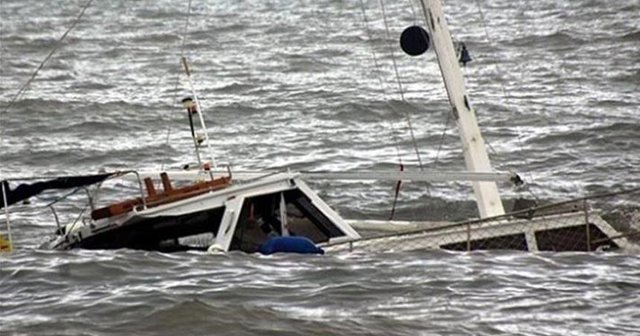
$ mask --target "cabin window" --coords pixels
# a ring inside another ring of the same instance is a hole
[[[89,237],[81,241],[79,247],[93,249],[116,248],[127,248],[168,252],[191,250],[206,250],[213,240],[219,228],[225,207],[218,208],[177,216],[163,216],[144,219],[140,222],[128,225],[124,225],[117,229],[108,231],[102,234]]]
[[[259,246],[266,241],[272,236],[281,236],[281,228],[279,210],[279,198],[280,192],[271,194],[258,196],[245,199],[230,246],[230,250],[240,250],[251,253],[256,252]]]
[[[158,245],[158,250],[171,252],[172,251],[195,250],[205,250],[212,244],[215,239],[215,235],[219,228],[225,207],[214,209],[181,216],[161,218],[152,224],[153,230],[153,235],[159,240]]]
[[[293,236],[303,236],[311,239],[314,243],[325,242],[333,237],[342,236],[343,233],[298,189],[258,196],[245,199],[232,241],[230,250],[240,250],[251,253],[256,252],[261,244],[265,242],[271,237],[282,236],[286,234]],[[285,204],[284,206],[285,226],[282,221],[281,204],[283,195]]]

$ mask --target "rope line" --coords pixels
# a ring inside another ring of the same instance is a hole
[[[381,91],[385,97],[388,96],[381,74],[381,67],[374,47],[371,42],[370,45],[373,61],[377,71],[377,79],[379,83]],[[410,113],[406,111],[404,113],[408,121],[410,131],[414,148],[418,159],[420,170],[424,170],[413,130]],[[400,166],[402,171],[404,170],[404,166],[400,152],[399,145],[399,141],[396,135],[398,132],[393,122],[389,122],[392,128],[392,135],[398,156]],[[368,35],[369,41],[373,41],[373,36],[369,27],[370,23],[366,13],[366,9],[363,0],[360,0],[360,4],[365,25],[365,29]],[[407,104],[414,106],[406,101],[404,95],[404,91],[400,81],[400,78],[397,66],[395,62],[395,56],[393,52],[393,48],[391,48],[392,60],[393,60],[396,77],[400,90],[401,99]],[[400,181],[398,181],[395,194],[390,218],[394,218],[396,203],[399,195]],[[387,37],[390,36],[388,25],[386,21],[386,11],[384,8],[384,4],[381,3],[385,24]],[[403,114],[389,102],[385,103],[395,113]],[[429,184],[426,185],[427,196],[431,195]]]
[[[485,17],[483,12],[478,1],[479,0],[475,0],[476,5],[480,16],[483,27],[483,29],[487,43],[493,44],[489,34],[488,27],[486,23]],[[485,142],[492,154],[497,157],[500,157],[500,155],[493,147],[490,141],[485,137]],[[506,96],[506,90],[502,81],[498,81],[501,88],[503,100]],[[503,73],[497,64],[498,63],[494,63],[496,68],[499,73]]]
[[[377,78],[381,91],[385,97],[388,95],[381,77],[381,67],[378,61],[378,58],[372,43],[368,43],[371,49],[372,57],[374,64],[376,68]],[[394,123],[392,121],[388,121],[392,129],[392,137],[398,158],[401,165],[402,165],[402,158],[399,144],[399,140],[397,134],[398,133]],[[369,28],[369,22],[363,0],[360,0],[361,9],[363,17],[365,24],[365,29],[368,35],[369,41],[373,41],[373,36]],[[395,113],[399,113],[396,109],[392,104],[387,101],[386,103]]]
[[[180,60],[183,60],[186,42],[186,38],[188,34],[189,21],[191,13],[192,0],[189,0],[183,33],[181,38],[180,53]],[[174,89],[174,93],[169,104],[170,105],[176,104],[178,100],[178,88],[179,86],[182,63],[179,61],[178,67],[179,69],[177,72]],[[173,127],[171,121],[168,124],[165,141],[165,146],[169,145],[171,135]],[[169,154],[166,150],[165,156],[161,164],[161,171],[165,170],[164,169],[165,163],[168,158]],[[173,114],[170,110],[169,115],[169,119],[172,119]]]
[[[408,0],[411,9],[414,26],[415,24],[416,26],[419,19],[418,18],[414,4],[415,3],[411,0]]]
[[[54,47],[45,58],[39,65],[32,74],[25,84],[22,86],[3,111],[3,114],[7,112],[15,103],[26,91],[28,87],[33,81],[35,79],[39,72],[56,51],[60,48],[62,42],[71,31],[77,24],[83,16],[86,10],[91,4],[94,0],[89,0],[83,7],[80,13],[73,22],[72,24],[57,41]]]
[[[387,93],[385,89],[384,83],[381,77],[381,68],[373,44],[369,43],[374,64],[376,68],[377,78],[381,91],[385,97],[386,105],[389,106],[394,113],[399,113],[389,101],[386,101]],[[404,170],[404,166],[400,150],[399,141],[397,134],[398,132],[393,121],[389,120],[388,121],[392,129],[392,137],[398,158],[399,164],[401,171]],[[365,21],[365,28],[370,42],[374,40],[370,29],[369,28],[369,21],[366,14],[366,10],[364,5],[363,0],[360,0],[360,2],[364,23]],[[390,217],[390,221],[394,217],[396,209],[397,200],[399,196],[401,181],[398,181],[395,188],[395,192]]]
[[[442,132],[440,141],[436,154],[434,165],[434,169],[436,168],[439,161],[439,154],[444,144],[445,138],[447,131],[448,126],[451,119],[451,113],[445,113],[446,117],[446,119],[443,126],[443,132]]]
[[[3,45],[4,37],[4,21],[2,17],[4,5],[4,0],[0,0],[0,79],[2,76],[5,68],[4,65],[4,43]],[[4,143],[4,127],[0,127],[0,148],[2,148]],[[0,176],[2,175],[0,170]],[[1,121],[1,115],[0,118]]]
[[[490,45],[494,45],[493,40],[490,36],[489,31],[484,13],[480,4],[478,0],[474,0],[482,23],[486,41]],[[503,105],[507,106],[511,105],[509,96],[502,80],[498,80],[502,93],[501,99],[503,100]],[[516,132],[518,133],[517,140],[519,145],[522,152],[524,145],[522,138],[522,132],[520,126],[516,124]],[[529,167],[529,161],[527,155],[520,155],[524,161],[525,167]],[[494,65],[498,73],[505,73],[501,69],[497,61]],[[490,149],[496,156],[500,156],[493,148],[488,141],[486,142]],[[529,172],[524,172],[528,177],[529,181],[533,181],[533,175]],[[530,195],[536,199],[539,198],[528,188],[527,188]]]
[[[424,170],[422,160],[419,151],[416,138],[414,132],[410,113],[405,110],[405,114],[414,148],[418,160],[420,171]],[[392,62],[394,69],[401,99],[404,102],[406,102],[400,77],[396,61],[393,47],[390,48]],[[385,6],[384,5],[384,0],[379,0],[380,5],[383,16],[383,20],[385,27],[385,29],[387,40],[391,40],[391,36],[388,23]]]

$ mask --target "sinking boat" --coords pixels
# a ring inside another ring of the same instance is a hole
[[[87,210],[70,223],[62,224],[55,215],[57,226],[54,237],[42,247],[54,249],[109,249],[126,248],[169,252],[190,250],[262,252],[267,244],[283,239],[289,247],[271,249],[270,252],[333,252],[356,251],[378,252],[444,248],[453,250],[506,249],[529,251],[595,251],[634,247],[629,238],[636,232],[618,232],[592,205],[594,201],[615,197],[638,198],[639,189],[556,204],[540,206],[531,203],[506,214],[497,187],[497,181],[507,181],[516,185],[524,183],[517,174],[495,172],[492,168],[470,99],[466,93],[460,65],[470,61],[466,49],[454,47],[439,0],[421,0],[427,30],[413,25],[402,34],[401,46],[410,55],[420,55],[431,45],[435,51],[451,106],[451,113],[458,126],[468,172],[450,172],[430,173],[421,171],[379,172],[263,172],[243,177],[238,174],[216,170],[212,160],[206,163],[201,152],[203,144],[209,144],[206,126],[195,91],[192,98],[185,99],[197,161],[196,182],[192,173],[163,172],[155,176],[133,171],[52,179],[11,188],[7,180],[2,183],[2,206],[7,211],[6,220],[9,228],[9,205],[48,189],[87,189],[88,201]],[[345,220],[316,194],[305,182],[305,178],[349,180],[424,181],[471,180],[480,218],[456,223],[417,223],[390,221]],[[138,186],[137,195],[107,204],[95,204],[103,182],[115,178],[128,178]],[[381,228],[390,223],[402,228],[401,232],[378,233],[364,237],[355,227]],[[289,248],[294,245],[309,242],[316,250]],[[200,119],[201,133],[196,132],[194,116]],[[187,62],[183,59],[186,74],[190,76]],[[175,184],[186,179],[191,182]],[[629,213],[634,214],[639,210],[633,209]],[[94,191],[87,188],[95,184]]]
[[[126,248],[171,252],[189,250],[208,250],[257,252],[262,244],[273,237],[295,236],[308,238],[315,244],[360,239],[359,234],[347,224],[294,173],[283,173],[266,176],[239,184],[232,184],[230,178],[223,177],[178,188],[173,188],[167,174],[163,172],[162,179],[164,190],[160,192],[156,191],[150,179],[145,177],[146,195],[91,210],[89,225],[76,222],[60,228],[58,236],[45,247],[56,249],[84,248],[89,249],[103,249]]]

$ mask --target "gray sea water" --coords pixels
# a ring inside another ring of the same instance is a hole
[[[97,172],[101,169],[177,169],[194,160],[186,114],[177,102],[190,94],[178,64],[181,53],[189,60],[218,163],[239,170],[291,168],[313,170],[399,169],[399,155],[408,170],[418,166],[405,115],[410,114],[424,169],[461,170],[464,166],[456,129],[447,116],[449,108],[433,51],[415,59],[401,53],[397,40],[404,27],[420,22],[418,5],[405,1],[385,1],[384,6],[389,32],[387,36],[381,4],[377,1],[361,1],[318,0],[314,1],[193,1],[186,31],[188,1],[95,1],[18,101],[9,110],[4,109],[74,21],[86,1],[1,0],[0,15],[0,178]],[[306,257],[291,255],[262,256],[231,253],[214,256],[197,253],[166,254],[136,251],[44,251],[37,248],[56,227],[42,200],[34,199],[30,206],[18,205],[11,216],[16,253],[0,256],[0,333],[10,335],[165,335],[183,334],[242,335],[640,335],[640,257],[627,253],[561,254],[506,252],[453,253],[442,251],[366,255],[359,254]],[[529,194],[544,199],[559,199],[640,186],[640,0],[509,1],[505,0],[448,1],[445,8],[454,39],[465,42],[474,60],[464,69],[469,93],[497,170],[517,170],[530,184]],[[453,219],[461,212],[474,215],[467,183],[443,184],[404,184],[399,198],[399,216],[410,220],[428,216]],[[393,183],[330,183],[311,183],[325,199],[346,217],[387,218],[393,198]],[[59,210],[62,218],[72,218],[79,208],[67,205]],[[396,59],[404,101],[400,95],[392,59]],[[503,185],[506,198],[519,196],[517,192]]]

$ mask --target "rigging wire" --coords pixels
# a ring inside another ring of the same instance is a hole
[[[182,60],[184,56],[187,34],[188,36],[188,30],[192,4],[192,0],[189,0],[183,33],[181,38],[180,53],[180,58],[178,59]],[[170,105],[176,104],[178,100],[178,89],[180,80],[180,76],[182,64],[181,60],[178,65],[178,69],[176,77],[174,89],[174,93]],[[167,129],[165,142],[165,146],[169,145],[171,134],[173,127],[170,121]],[[161,164],[161,171],[164,171],[164,167],[169,155],[168,151],[165,151],[165,156]],[[169,115],[170,119],[174,115],[170,111]]]
[[[478,0],[474,0],[482,23],[486,41],[490,45],[494,44],[492,39],[490,36],[489,31],[483,10]],[[504,84],[502,80],[498,80],[502,93],[501,97],[504,102],[503,105],[507,106],[511,105],[510,98],[508,94]],[[521,150],[524,148],[524,144],[522,140],[522,134],[520,126],[516,124],[517,134],[518,132],[517,140],[520,146]],[[527,155],[523,155],[522,157],[525,164],[525,168],[529,166]],[[498,62],[494,64],[498,73],[504,73],[500,68]],[[500,156],[493,148],[489,142],[487,141],[488,146],[495,155]],[[537,200],[538,198],[528,187],[527,190],[532,197]],[[524,172],[528,175],[529,181],[533,181],[533,177],[530,172]]]
[[[439,154],[444,144],[448,126],[451,119],[451,113],[446,113],[446,119],[443,126],[443,131],[441,135],[440,143],[436,152],[436,156],[434,162],[434,169],[437,168],[437,165],[439,161]]]
[[[385,97],[388,96],[381,75],[381,68],[373,43],[369,43],[374,64],[376,68],[377,78],[381,91]],[[393,122],[389,121],[392,128],[392,136],[398,157],[401,172],[404,170],[404,166],[399,145],[399,141],[397,135],[398,131]],[[369,41],[373,41],[373,37],[369,25],[369,21],[366,13],[366,9],[363,0],[360,0],[360,4],[365,26]],[[422,164],[417,145],[410,120],[410,116],[409,112],[404,112],[408,119],[414,146],[420,165],[420,170],[423,170]],[[390,221],[394,217],[396,209],[396,205],[399,194],[401,183],[399,180],[395,188],[395,192],[393,204],[390,217]],[[392,50],[392,57],[394,61],[394,66],[396,70],[396,77],[401,90],[400,91],[403,102],[408,103],[405,99],[400,81],[399,74],[395,65],[395,56]],[[388,105],[394,113],[400,113],[391,103],[387,102]],[[428,183],[426,190],[429,197],[431,193]],[[388,24],[387,26],[387,36],[389,36]]]
[[[3,45],[4,37],[4,20],[2,19],[2,15],[4,12],[4,0],[0,0],[0,78],[2,78],[5,67],[4,66],[4,43]],[[3,148],[4,138],[4,128],[0,126],[0,148]],[[1,114],[0,119],[1,121]],[[0,174],[1,177],[1,171]]]
[[[377,77],[381,93],[386,97],[388,96],[383,82],[381,76],[381,68],[374,48],[373,43],[369,43],[371,50],[373,61],[376,68]],[[400,170],[404,170],[404,166],[400,149],[398,135],[397,137],[398,132],[393,121],[389,120],[388,121],[392,129],[392,137],[398,158]],[[361,9],[365,26],[369,41],[373,41],[373,37],[370,29],[369,28],[369,21],[366,14],[366,11],[363,0],[360,0]],[[397,181],[395,191],[391,212],[389,220],[392,220],[395,214],[397,201],[402,181]],[[387,104],[394,113],[399,113],[392,104],[387,101]]]
[[[422,160],[419,151],[416,138],[414,132],[410,113],[406,110],[405,113],[411,137],[415,151],[418,160],[420,171],[424,170]],[[400,77],[395,57],[393,47],[390,49],[392,62],[394,69],[401,99],[404,102],[406,102]],[[383,21],[385,26],[385,29],[387,40],[391,40],[391,36],[388,23],[385,6],[384,5],[384,0],[379,0],[383,17]]]
[[[490,36],[488,28],[485,17],[480,4],[479,4],[478,0],[474,0],[479,13],[483,27],[483,29],[485,36],[486,42],[490,44],[491,45],[493,45],[493,41]],[[502,92],[502,96],[504,100],[508,102],[508,98],[507,91],[505,88],[503,81],[498,81]],[[495,66],[499,73],[503,73],[500,68],[497,61],[496,61]]]
[[[416,11],[413,0],[409,0],[408,2],[409,2],[412,14],[412,16],[414,24],[415,25],[417,24],[418,20],[417,12]]]
[[[0,169],[0,188],[2,193],[1,196],[3,200],[1,206],[5,208],[4,215],[4,220],[6,228],[7,233],[7,237],[9,245],[8,250],[10,252],[14,249],[13,242],[13,235],[12,235],[10,218],[7,201],[7,197],[6,193],[5,184],[2,180],[2,172]],[[0,77],[1,79],[4,60],[3,43],[4,24],[3,23],[2,16],[4,5],[4,0],[0,0]],[[4,133],[4,129],[0,124],[0,149],[3,148]],[[0,231],[0,240],[4,240],[4,234]],[[7,251],[6,248],[4,249],[0,247],[0,251]]]
[[[381,69],[375,49],[372,43],[368,43],[371,49],[373,62],[376,68],[377,78],[381,91],[385,97],[388,95],[381,77]],[[400,150],[399,141],[397,134],[398,132],[393,121],[388,121],[392,129],[392,137],[400,165],[402,165],[402,158]],[[361,9],[365,25],[365,29],[368,35],[369,41],[373,41],[373,37],[370,29],[369,28],[369,22],[363,0],[360,0]],[[386,104],[396,113],[398,113],[397,109],[390,103],[388,101]]]
[[[93,0],[88,0],[82,8],[80,12],[71,25],[58,40],[56,44],[31,75],[29,79],[25,82],[5,107],[0,114],[0,121],[14,105],[18,99],[25,94],[29,86],[35,79],[41,69],[43,69],[46,64],[56,51],[61,47],[62,43],[69,33],[73,30],[84,15],[85,12],[93,2]],[[0,149],[3,145],[4,141],[4,128],[0,128]],[[2,45],[0,45],[0,60],[3,60],[3,56]],[[0,14],[2,11],[4,1],[0,2]],[[2,36],[0,32],[0,40],[2,40]]]
[[[486,42],[492,45],[494,44],[489,32],[484,13],[480,4],[478,0],[474,0],[479,13],[482,24]],[[502,98],[506,104],[510,104],[510,98],[504,85],[503,81],[498,81],[502,92]],[[496,62],[495,65],[498,73],[504,73],[500,68],[499,63]]]
[[[94,0],[90,0],[86,2],[81,11],[72,24],[57,41],[54,47],[45,58],[39,65],[35,70],[30,77],[18,91],[5,108],[1,114],[5,114],[25,92],[41,70],[52,56],[61,46],[63,41],[67,36],[75,27],[83,16],[88,7],[89,7]]]
[[[439,162],[439,155],[443,147],[449,124],[451,120],[451,113],[447,112],[448,113],[444,113],[445,117],[445,120],[443,124],[443,130],[441,136],[440,141],[435,157],[433,164],[435,170]],[[419,21],[414,5],[414,0],[408,0],[412,13],[413,19],[415,25]]]

